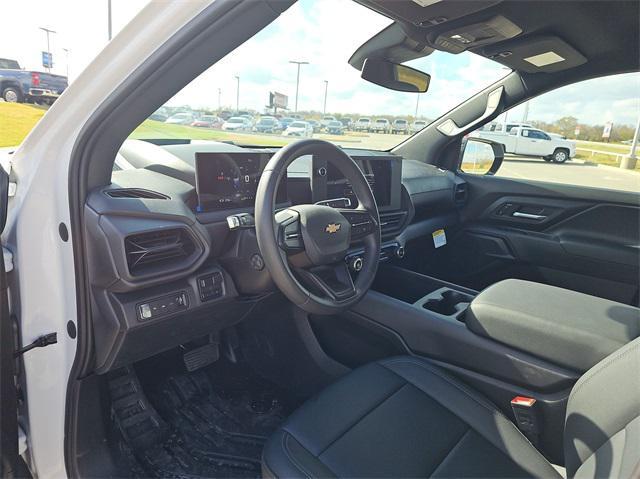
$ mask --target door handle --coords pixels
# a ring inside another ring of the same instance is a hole
[[[512,213],[513,218],[514,217],[527,219],[538,220],[543,220],[547,218],[547,216],[543,215],[533,214],[516,211]]]

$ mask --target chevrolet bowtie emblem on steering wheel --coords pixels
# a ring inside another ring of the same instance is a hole
[[[339,231],[341,227],[341,224],[339,223],[331,223],[326,226],[325,231],[330,234],[331,234],[335,233]]]

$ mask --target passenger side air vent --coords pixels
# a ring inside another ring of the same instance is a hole
[[[381,232],[383,236],[399,232],[404,222],[407,212],[398,212],[396,213],[389,213],[380,215],[381,227]]]
[[[463,207],[466,203],[468,195],[467,184],[463,182],[461,183],[457,183],[454,188],[454,201],[457,207],[459,208]]]
[[[193,239],[186,229],[180,228],[169,229],[136,234],[126,237],[125,242],[126,259],[130,274],[134,276],[159,272],[171,267],[179,266],[196,251],[196,246]]]
[[[113,198],[126,198],[149,199],[161,199],[163,200],[170,199],[169,197],[163,194],[153,191],[143,189],[135,188],[125,188],[121,189],[116,189],[106,190],[105,193],[109,196]]]

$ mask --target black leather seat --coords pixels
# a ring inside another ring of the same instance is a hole
[[[558,478],[559,474],[506,417],[483,397],[427,361],[410,357],[397,357],[370,364],[356,370],[334,384],[296,411],[268,441],[263,454],[263,476],[268,477],[533,477]],[[566,466],[569,477],[629,477],[640,459],[640,340],[635,340],[601,362],[584,375],[575,386],[569,400],[565,437]]]

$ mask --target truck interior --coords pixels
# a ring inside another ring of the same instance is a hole
[[[468,0],[455,1],[355,0],[391,22],[350,56],[351,67],[361,70],[368,59],[403,63],[438,51],[454,55],[465,51],[499,63],[512,71],[389,151],[343,148],[315,139],[300,139],[280,148],[200,141],[143,141],[126,137],[172,95],[284,13],[295,2],[270,0],[215,2],[116,89],[87,126],[74,150],[70,193],[79,303],[78,348],[68,393],[65,452],[68,472],[78,477],[637,477],[640,466],[640,328],[639,290],[640,198],[639,193],[467,174],[459,168],[465,135],[511,108],[552,89],[587,79],[639,70],[639,2]],[[246,177],[250,186],[228,189]]]

